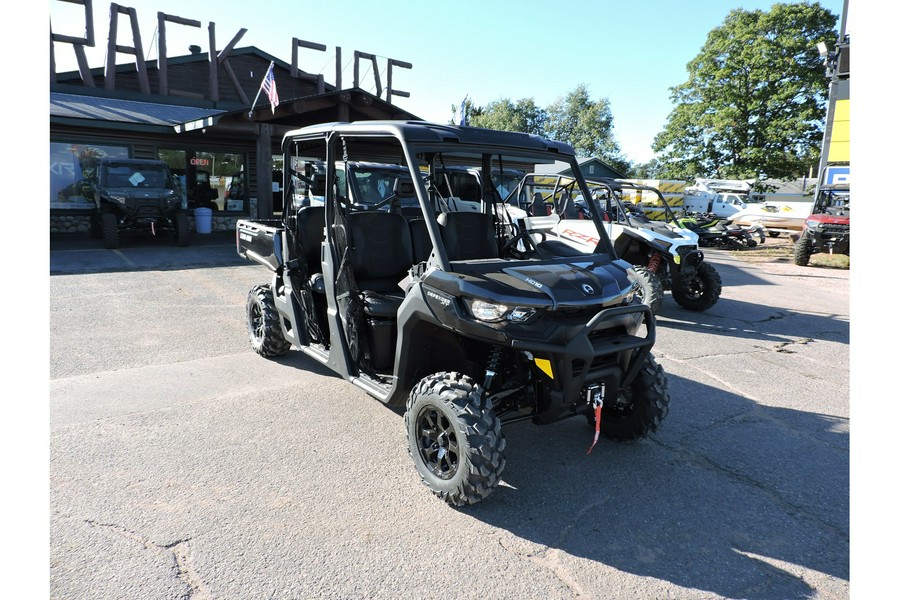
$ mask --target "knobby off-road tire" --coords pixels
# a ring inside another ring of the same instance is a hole
[[[619,398],[606,402],[601,413],[601,434],[606,437],[620,441],[628,441],[647,436],[652,432],[657,431],[663,419],[667,416],[670,402],[667,375],[651,353],[630,386],[619,390]],[[588,417],[589,424],[594,427],[594,418],[591,413]]]
[[[794,263],[798,266],[808,266],[812,252],[812,243],[808,236],[804,235],[801,235],[794,245]]]
[[[175,232],[177,245],[181,247],[185,247],[189,245],[190,241],[190,230],[189,221],[187,215],[183,213],[176,213],[174,219]]]
[[[495,415],[492,402],[484,397],[482,388],[468,377],[458,373],[441,372],[422,379],[412,391],[407,401],[405,418],[410,456],[424,484],[436,495],[449,504],[459,506],[477,503],[491,494],[499,484],[506,461],[504,454],[506,443],[499,418]]]
[[[103,227],[100,214],[97,212],[93,212],[90,216],[90,235],[92,239],[102,239],[103,235]]]
[[[248,332],[251,345],[256,353],[266,358],[279,356],[290,350],[291,344],[284,337],[277,311],[274,305],[274,301],[270,284],[254,286],[248,294],[246,306]]]
[[[120,241],[117,215],[113,213],[103,213],[101,216],[101,226],[103,243],[105,248],[110,249],[115,249],[120,247]]]
[[[632,267],[637,277],[637,281],[640,286],[637,295],[643,303],[649,306],[653,314],[656,315],[662,307],[664,291],[663,286],[657,274],[646,267],[638,266]]]
[[[699,266],[696,275],[689,279],[682,279],[673,287],[672,296],[679,305],[686,309],[694,311],[704,311],[715,305],[721,295],[722,285],[720,276],[713,266],[705,262]]]

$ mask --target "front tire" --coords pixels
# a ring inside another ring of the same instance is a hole
[[[284,337],[279,317],[274,304],[273,295],[270,284],[254,286],[248,294],[246,306],[248,332],[251,346],[257,354],[267,358],[282,355],[290,349],[291,345]]]
[[[807,235],[801,235],[794,245],[794,261],[796,266],[808,266],[812,252],[812,245],[811,241]]]
[[[673,298],[683,308],[694,311],[704,311],[715,305],[721,294],[722,284],[720,276],[714,267],[704,261],[699,266],[695,275],[689,279],[681,279],[674,287],[672,291]]]
[[[407,401],[405,418],[410,456],[424,484],[436,495],[449,504],[456,506],[475,504],[490,495],[498,486],[506,462],[504,454],[506,442],[500,429],[501,422],[494,412],[492,402],[484,397],[483,389],[463,374],[442,372],[423,378],[412,391]]]
[[[101,221],[101,217],[100,213],[95,211],[90,216],[90,235],[92,239],[103,239],[103,226]]]
[[[184,247],[189,246],[190,240],[190,230],[189,221],[187,215],[183,213],[176,213],[174,217],[174,222],[177,246]]]
[[[639,266],[634,266],[633,269],[637,277],[639,288],[637,295],[643,303],[649,306],[653,314],[656,315],[662,307],[664,293],[662,284],[656,273],[645,267]]]
[[[652,432],[657,431],[662,421],[668,414],[670,399],[668,388],[668,380],[664,370],[655,360],[651,353],[630,386],[620,389],[618,397],[614,400],[605,404],[601,413],[601,434],[606,437],[620,441],[628,441],[647,436]],[[593,426],[593,415],[589,415],[588,420]]]
[[[110,212],[101,214],[101,231],[104,247],[108,249],[115,249],[119,248],[120,244],[118,221],[116,214]]]

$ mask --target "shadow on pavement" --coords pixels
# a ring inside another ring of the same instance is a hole
[[[718,389],[670,376],[673,404],[669,417],[657,434],[632,444],[602,440],[590,455],[584,454],[591,440],[590,429],[582,418],[573,418],[540,430],[529,424],[506,427],[508,465],[503,476],[506,485],[480,504],[462,509],[465,514],[514,534],[515,540],[501,543],[507,551],[538,562],[555,549],[636,575],[664,580],[685,588],[700,590],[731,598],[808,598],[818,595],[795,566],[849,580],[849,438],[845,419],[761,405]]]
[[[119,249],[105,249],[101,241],[93,239],[87,234],[70,234],[50,235],[50,275],[151,270],[168,270],[207,267],[232,266],[251,264],[237,255],[234,230],[206,234],[192,234],[189,247],[177,247],[174,237],[155,237],[148,235],[122,236],[121,245]]]

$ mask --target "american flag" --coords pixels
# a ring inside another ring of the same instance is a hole
[[[262,82],[261,87],[266,93],[271,105],[273,114],[275,113],[275,109],[279,104],[279,100],[273,70],[275,64],[270,64],[267,72]]]

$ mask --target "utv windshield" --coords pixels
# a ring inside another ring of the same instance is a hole
[[[545,222],[539,227],[531,220],[548,216],[540,200],[542,192],[546,194],[545,181],[536,182],[532,175],[528,184],[524,185],[525,174],[541,165],[554,165],[559,157],[524,153],[510,152],[499,149],[471,151],[461,149],[452,152],[417,150],[418,168],[423,177],[428,203],[434,210],[440,224],[464,220],[452,214],[458,212],[482,212],[492,217],[486,221],[492,224],[499,249],[491,258],[510,258],[504,250],[534,248],[534,253],[511,251],[513,257],[546,258],[549,254],[541,246],[548,238],[537,229],[546,229]],[[477,235],[477,218],[466,217],[467,251],[456,253],[451,249],[448,253],[450,261],[483,258],[488,247],[494,247],[487,234]],[[570,202],[587,196],[578,180],[568,177],[556,191],[558,198],[568,198]],[[594,253],[612,254],[605,235],[601,234]],[[480,253],[474,248],[480,244],[478,237],[484,241],[484,247]],[[492,173],[488,179],[481,176],[486,172]],[[448,232],[452,228],[446,227],[441,231]]]
[[[104,187],[113,188],[172,188],[174,184],[168,169],[163,165],[145,165],[109,164],[103,172],[101,182]]]
[[[370,164],[351,165],[350,171],[353,184],[353,196],[354,202],[360,205],[370,207],[376,206],[395,196],[400,206],[417,207],[418,201],[414,193],[411,176],[405,168],[398,166],[382,166]]]
[[[848,187],[844,186],[839,188],[824,188],[820,190],[816,208],[821,212],[830,212],[835,214],[839,211],[843,214],[849,214],[850,193]]]
[[[654,221],[672,224],[678,223],[676,217],[662,193],[655,188],[618,180],[588,180],[592,195],[599,201],[600,208],[606,211],[612,221],[624,222],[631,226],[630,220],[644,225]]]

